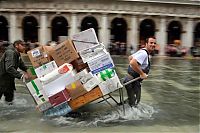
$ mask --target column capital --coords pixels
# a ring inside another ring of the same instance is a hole
[[[47,15],[47,12],[40,12],[40,15]]]
[[[104,12],[100,14],[104,15],[102,16],[107,16],[109,14]]]

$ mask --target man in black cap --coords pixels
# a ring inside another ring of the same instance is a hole
[[[5,100],[7,104],[12,105],[13,103],[12,104],[14,97],[14,91],[16,90],[15,85],[15,78],[22,79],[22,78],[29,79],[30,76],[29,76],[27,72],[26,73],[27,68],[21,58],[20,53],[23,53],[25,50],[25,46],[23,41],[19,40],[18,40],[14,42],[13,45],[11,44],[7,47],[5,51],[0,60],[0,100],[3,95],[5,96]],[[25,72],[23,74],[16,70],[19,68]]]

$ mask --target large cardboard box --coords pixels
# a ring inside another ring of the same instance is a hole
[[[100,82],[100,80],[95,76],[94,76],[85,83],[83,85],[86,90],[89,91],[96,87]]]
[[[43,88],[42,84],[38,78],[37,78],[33,80],[32,80],[26,84],[26,85],[28,89],[31,94],[32,95],[36,93],[39,94],[37,95],[41,94],[40,90],[44,89]]]
[[[32,80],[28,83],[26,85],[29,90],[29,91],[34,99],[34,100],[38,105],[42,104],[47,101],[49,101],[49,100],[44,90],[43,91],[43,87],[42,84],[38,78],[34,80]]]
[[[99,87],[97,87],[93,89],[84,95],[84,96],[86,103],[92,102],[93,101],[103,96],[103,95]]]
[[[88,65],[93,75],[94,74],[95,74],[109,68],[113,68],[114,66],[114,64],[112,58],[111,58],[109,53],[105,54],[101,56],[97,56],[99,57],[93,59],[93,60],[88,61]]]
[[[53,49],[50,53],[58,66],[60,66],[65,63],[69,63],[73,61],[78,58],[79,58],[79,56],[75,49],[71,40],[67,40],[55,46]]]
[[[83,61],[85,63],[91,60],[92,60],[97,57],[108,53],[104,47],[103,45],[95,45],[95,46],[88,49],[83,50],[79,52],[79,54]]]
[[[107,79],[105,80],[107,81],[104,81],[99,84],[99,89],[100,87],[101,91],[103,94],[104,95],[108,94],[118,89],[123,87],[116,73],[115,76],[111,78]]]
[[[75,99],[70,100],[68,103],[69,105],[72,109],[73,110],[77,109],[86,104],[86,102],[84,96],[81,96]]]
[[[75,47],[78,52],[92,47],[99,44],[95,31],[93,28],[89,28],[91,29],[88,29],[79,33],[76,34],[72,36],[72,39],[74,43]]]
[[[48,97],[49,97],[65,89],[67,85],[68,85],[74,82],[75,81],[74,77],[75,73],[72,71],[73,72],[69,72],[62,75],[58,78],[48,83],[43,85],[43,87]]]
[[[50,46],[42,46],[38,47],[27,52],[29,58],[32,64],[32,66],[36,68],[42,65],[51,61],[52,59],[52,58],[49,53],[49,49],[50,50],[53,48]]]
[[[69,93],[71,97],[71,99],[75,99],[80,96],[88,92],[86,90],[79,80],[78,80],[74,82],[69,85],[66,86],[66,88]]]
[[[45,75],[42,77],[40,77],[40,81],[44,84],[46,84],[53,81],[57,79],[63,75],[67,73],[72,73],[76,71],[73,70],[73,66],[70,64],[66,63],[64,64],[58,68]]]
[[[37,104],[38,105],[43,104],[45,102],[49,101],[48,97],[47,96],[44,91],[45,90],[40,90],[40,93],[36,93],[32,95],[35,100],[35,101]]]
[[[54,95],[49,97],[49,100],[52,106],[56,106],[62,103],[70,100],[71,98],[69,94],[66,89],[63,90]]]
[[[91,73],[88,73],[87,69],[84,69],[84,70],[80,72],[75,75],[75,79],[81,81],[82,84],[86,83],[88,81],[94,77]]]

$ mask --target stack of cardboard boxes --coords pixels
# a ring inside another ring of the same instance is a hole
[[[72,39],[67,40],[53,47],[47,46],[41,46],[32,50],[28,52],[28,54],[37,77],[28,83],[27,82],[27,86],[37,105],[37,109],[42,112],[46,115],[51,116],[64,115],[74,110],[79,108],[84,105],[116,90],[122,87],[118,77],[114,69],[114,64],[112,59],[109,54],[106,50],[103,44],[100,44],[97,39],[94,29],[91,28],[85,31],[79,33],[73,36]]]

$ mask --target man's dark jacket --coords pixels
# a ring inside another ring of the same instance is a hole
[[[28,70],[21,58],[20,53],[12,46],[14,45],[9,45],[6,50],[5,52],[2,56],[0,60],[0,91],[3,92],[7,92],[11,91],[16,90],[15,85],[15,78],[21,79],[22,75],[19,71],[16,70],[19,68],[24,71]]]

